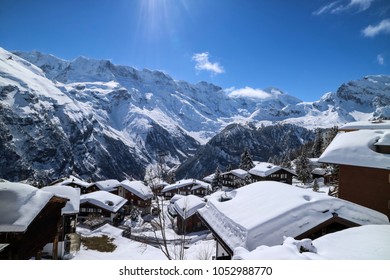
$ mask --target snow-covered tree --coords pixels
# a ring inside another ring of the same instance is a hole
[[[233,170],[233,167],[231,163],[229,163],[226,167],[226,172]]]
[[[247,148],[244,152],[245,153],[241,154],[241,159],[239,167],[240,168],[244,170],[248,171],[254,167],[255,166],[253,162],[250,154]]]
[[[320,191],[319,190],[319,185],[317,179],[314,179],[312,190],[316,192]]]
[[[311,173],[310,162],[305,152],[303,152],[296,160],[296,170],[295,170],[297,174],[298,180],[302,181],[305,184],[310,181],[311,177]]]
[[[219,168],[219,166],[217,166],[217,167],[212,180],[212,185],[211,183],[213,190],[214,191],[219,187],[221,186],[221,172]]]
[[[320,157],[321,153],[322,154],[324,147],[323,134],[321,129],[317,129],[316,132],[316,136],[313,145],[311,153],[312,153],[313,157]]]

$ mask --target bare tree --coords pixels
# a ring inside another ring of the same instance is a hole
[[[209,244],[209,243],[206,243],[202,244],[200,249],[198,249],[197,254],[197,259],[202,260],[208,260],[212,259],[212,258],[215,253],[215,247]]]
[[[154,194],[155,200],[155,206],[157,215],[156,219],[151,221],[151,227],[153,231],[156,242],[163,253],[169,260],[178,259],[183,259],[184,255],[185,235],[179,239],[169,240],[167,229],[169,228],[173,228],[173,218],[171,218],[167,210],[167,201],[160,195],[158,190],[160,185],[163,183],[164,174],[168,174],[164,159],[167,154],[159,153],[158,157],[159,159],[157,165],[148,167],[145,177],[145,181],[151,188]]]

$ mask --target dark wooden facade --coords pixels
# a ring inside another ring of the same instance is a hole
[[[89,216],[90,215],[98,215],[108,219],[111,219],[113,213],[110,211],[88,202],[86,202],[81,204],[80,205],[80,209],[79,218],[84,218]]]
[[[269,175],[264,177],[251,174],[251,182],[268,181],[275,181],[292,185],[292,180],[294,175],[295,177],[295,174],[284,169],[281,169]]]
[[[163,191],[162,193],[165,198],[168,199],[172,198],[174,195],[178,194],[186,196],[191,195],[195,195],[201,197],[203,197],[208,194],[208,189],[205,187],[201,186],[200,187],[198,183],[194,182],[195,183],[190,183],[180,186],[181,187],[171,189],[167,191]]]
[[[249,183],[251,183],[251,175],[249,175],[249,173],[245,176],[238,176],[238,175],[231,172],[227,172],[223,174],[221,174],[221,181],[223,186],[231,188],[238,188],[246,185]]]
[[[8,244],[0,254],[0,258],[5,259],[11,259],[15,260],[30,259],[39,255],[45,245],[49,243],[57,243],[61,229],[61,209],[65,206],[67,199],[54,196],[50,200],[46,205],[30,224],[24,232],[0,232],[0,243]]]
[[[177,225],[176,232],[179,234],[187,234],[193,232],[204,230],[208,229],[207,228],[201,220],[199,216],[200,215],[195,214],[185,219],[180,215],[177,215]]]
[[[118,190],[118,195],[128,200],[128,205],[132,207],[135,207],[141,210],[143,215],[144,214],[150,214],[151,210],[152,202],[152,198],[146,199],[146,200],[138,196],[132,192],[121,186],[120,186]]]
[[[386,215],[390,218],[390,170],[355,166],[340,165],[339,174],[339,190],[338,197],[353,202],[378,211]]]

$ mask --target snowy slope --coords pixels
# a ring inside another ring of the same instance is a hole
[[[54,82],[46,78],[42,70],[28,62],[0,48],[0,147],[4,154],[0,160],[1,172],[0,176],[15,181],[28,179],[43,184],[51,180],[74,173],[96,179],[105,176],[124,177],[126,171],[131,170],[140,175],[147,161],[139,156],[136,149],[124,141],[124,137],[105,122],[101,121],[101,105],[92,110],[95,101],[99,96],[90,97],[84,102],[77,101],[74,97],[77,92],[69,91],[62,85]]]
[[[203,82],[194,85],[183,81],[177,81],[161,71],[141,70],[126,66],[115,65],[107,60],[99,60],[80,57],[72,61],[67,61],[35,51],[30,53],[16,52],[15,53],[41,68],[48,78],[75,87],[81,87],[85,84],[99,82],[101,87],[105,88],[107,83],[114,83],[120,88],[130,93],[132,106],[129,111],[134,114],[132,122],[145,123],[149,124],[155,122],[172,133],[179,128],[203,143],[210,139],[218,131],[231,122],[266,121],[281,121],[309,127],[329,127],[356,120],[366,120],[371,117],[383,115],[390,118],[390,77],[385,75],[371,76],[344,84],[335,92],[326,93],[318,102],[304,102],[275,88],[269,88],[262,90],[248,88],[224,90],[217,86]],[[95,89],[100,87],[95,83]]]
[[[328,127],[354,120],[365,120],[373,116],[390,116],[389,101],[390,76],[372,76],[343,85],[337,92],[326,94],[317,102],[304,102],[275,88],[255,90],[249,88],[229,90],[204,82],[193,84],[175,80],[165,73],[146,69],[140,70],[127,66],[116,65],[107,60],[99,60],[81,57],[68,61],[36,51],[30,52],[9,52],[0,48],[0,125],[1,131],[0,146],[7,151],[8,159],[0,159],[0,166],[6,166],[10,161],[15,162],[15,166],[1,172],[0,176],[13,180],[35,177],[56,179],[60,172],[64,176],[74,173],[85,177],[125,179],[129,177],[142,178],[145,166],[155,162],[161,150],[167,153],[166,162],[171,166],[179,164],[195,154],[196,150],[229,125],[233,123],[248,124],[292,123],[310,128],[319,126]]]

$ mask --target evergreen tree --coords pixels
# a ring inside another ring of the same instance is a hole
[[[214,192],[218,187],[220,187],[222,185],[221,178],[221,172],[219,168],[219,166],[217,166],[216,170],[213,177],[211,185]]]
[[[229,163],[226,168],[226,172],[233,170],[233,167],[231,163]]]
[[[253,162],[250,154],[248,150],[249,149],[245,149],[244,153],[241,155],[241,159],[239,167],[240,168],[244,170],[248,171],[254,167],[255,166]]]
[[[298,179],[299,180],[303,182],[305,184],[310,181],[311,175],[310,161],[309,160],[304,151],[297,159],[296,162],[296,171]]]
[[[313,157],[320,157],[323,151],[323,148],[324,144],[322,131],[321,129],[317,129],[316,132],[316,137],[314,141],[312,149],[312,153]]]
[[[320,191],[319,190],[319,185],[317,179],[314,179],[312,190],[316,192]]]
[[[171,172],[170,170],[167,174],[166,182],[169,184],[171,184],[175,183],[176,179],[176,177],[175,172],[171,170]]]
[[[339,127],[335,126],[331,128],[330,128],[325,134],[323,146],[324,146],[324,150],[325,150],[327,146],[331,143],[338,133],[338,128]]]

